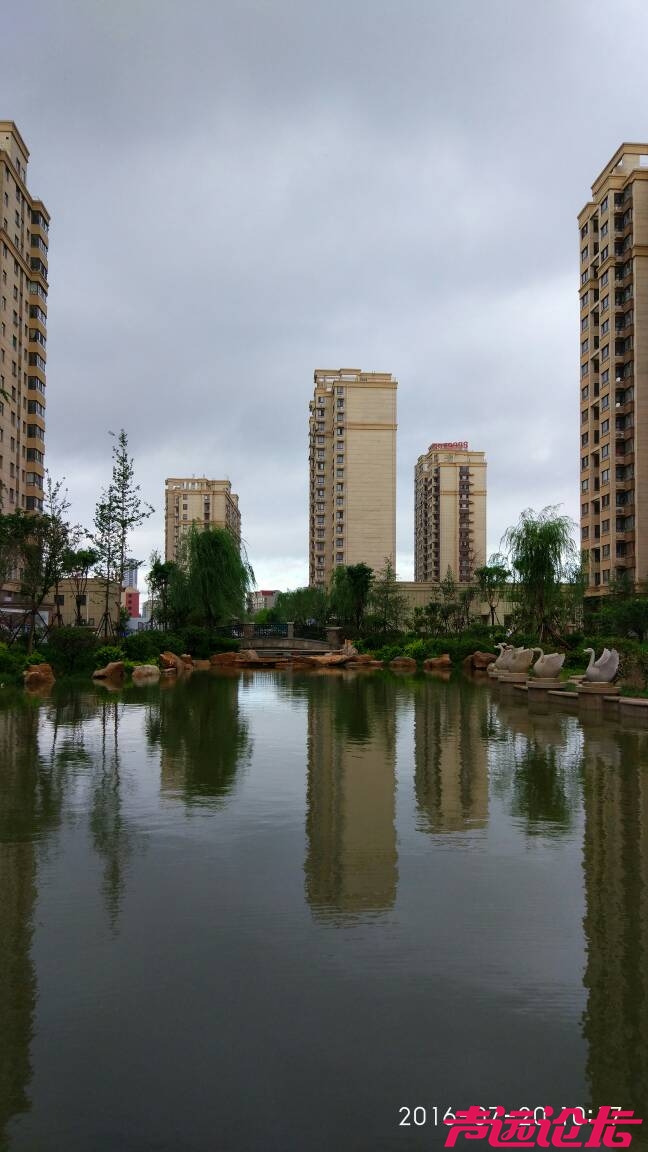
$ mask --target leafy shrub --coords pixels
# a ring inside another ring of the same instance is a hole
[[[94,657],[98,647],[98,642],[95,634],[90,628],[82,627],[62,627],[51,630],[47,643],[47,658],[57,675],[70,674],[93,670],[95,666]]]
[[[5,643],[0,643],[0,684],[5,685],[12,685],[21,684],[23,679],[23,674],[27,662],[25,654],[8,647]]]
[[[142,663],[155,663],[160,653],[166,651],[179,655],[185,651],[182,637],[174,633],[150,629],[131,634],[123,642],[123,650],[127,659]]]
[[[103,645],[96,650],[94,657],[94,667],[97,669],[101,668],[110,663],[124,660],[124,651],[122,647],[111,645]]]

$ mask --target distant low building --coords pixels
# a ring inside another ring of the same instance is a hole
[[[136,588],[130,587],[126,587],[122,594],[122,603],[128,614],[129,618],[139,618],[140,614],[140,593]]]
[[[86,592],[81,595],[79,604],[81,623],[97,628],[103,618],[106,606],[105,583],[102,578],[92,577],[87,580]],[[72,579],[67,578],[60,581],[58,595],[54,612],[58,608],[64,626],[74,626],[77,622],[76,585]],[[117,586],[113,585],[109,590],[108,612],[112,626],[116,628],[118,624],[117,599]]]
[[[279,590],[257,590],[249,594],[249,610],[253,613],[266,609],[271,609],[276,606]]]

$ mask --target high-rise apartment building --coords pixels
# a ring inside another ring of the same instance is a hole
[[[426,454],[419,457],[415,467],[415,582],[444,580],[450,568],[455,580],[465,584],[472,580],[474,569],[486,563],[486,463],[484,451],[470,450],[466,441],[432,443]]]
[[[5,514],[20,509],[42,512],[44,479],[47,298],[48,290],[48,239],[49,215],[43,203],[29,192],[26,181],[29,152],[13,121],[0,121],[0,480]]]
[[[309,583],[321,587],[327,586],[336,566],[363,563],[377,571],[383,568],[387,556],[394,564],[396,541],[396,404],[397,382],[390,373],[363,373],[360,369],[318,370],[314,374],[314,394],[309,406],[309,462],[310,466],[309,535]]]
[[[199,527],[228,529],[239,547],[241,540],[241,519],[238,503],[238,495],[232,492],[230,481],[191,477],[187,478],[168,478],[165,482],[165,557],[167,561],[176,561],[181,535],[194,523]]]
[[[581,546],[589,577],[587,594],[598,595],[613,581],[624,577],[634,583],[648,579],[648,342],[648,144],[622,144],[592,186],[592,198],[578,216],[580,255],[580,426]]]

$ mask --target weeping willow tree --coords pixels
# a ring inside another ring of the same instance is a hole
[[[541,640],[555,633],[560,625],[564,607],[563,582],[567,581],[574,567],[577,551],[573,536],[575,525],[569,516],[558,514],[557,506],[548,506],[536,514],[531,508],[523,512],[517,525],[509,528],[502,539],[514,577],[513,593],[517,604],[517,624],[520,629],[538,635]]]
[[[175,622],[197,624],[211,627],[241,617],[245,611],[246,597],[254,583],[254,574],[243,548],[239,548],[232,536],[226,529],[214,528],[199,529],[193,524],[185,537],[168,589],[170,613]]]

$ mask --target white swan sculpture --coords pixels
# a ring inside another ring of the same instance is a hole
[[[495,660],[490,666],[492,669],[498,670],[501,668],[506,655],[511,650],[511,646],[505,643],[498,643],[495,647],[500,649],[499,654]]]
[[[515,649],[506,667],[506,671],[513,673],[524,673],[528,671],[533,660],[534,653],[534,649],[519,648]]]
[[[533,649],[533,653],[540,653],[539,657],[536,661],[531,670],[533,676],[544,678],[557,678],[564,663],[565,659],[565,654],[555,653],[545,655],[541,647],[537,647]]]
[[[609,650],[605,647],[602,654],[596,661],[594,648],[587,648],[583,651],[590,654],[590,658],[588,666],[585,673],[585,681],[589,682],[608,683],[612,682],[617,673],[619,664],[619,652],[615,649]]]

